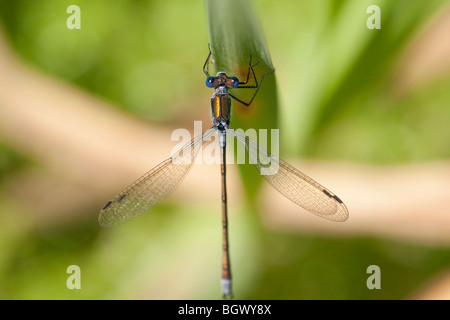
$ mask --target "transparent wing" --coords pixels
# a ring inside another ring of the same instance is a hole
[[[126,188],[107,203],[101,211],[99,217],[99,224],[103,227],[112,227],[125,222],[143,213],[155,205],[166,197],[178,186],[189,171],[193,164],[196,155],[201,145],[211,137],[216,131],[215,127],[207,130],[201,135],[197,136],[168,159],[162,162]]]
[[[333,193],[315,181],[286,162],[272,155],[265,149],[252,140],[247,136],[240,132],[230,128],[228,132],[233,135],[236,140],[243,144],[248,155],[250,163],[254,164],[258,170],[269,183],[283,195],[301,207],[323,218],[334,221],[345,221],[348,217],[348,211],[344,203]]]

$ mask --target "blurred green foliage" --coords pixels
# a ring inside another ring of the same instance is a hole
[[[380,164],[422,161],[449,157],[450,77],[445,77],[398,96],[390,89],[395,85],[392,74],[407,44],[446,2],[439,0],[410,2],[405,0],[275,1],[260,0],[255,2],[274,62],[279,93],[279,110],[265,114],[270,124],[276,115],[282,138],[281,152],[316,158],[338,159]],[[136,1],[78,0],[14,1],[0,0],[0,20],[15,51],[27,62],[44,71],[113,102],[120,108],[153,122],[177,121],[187,113],[179,111],[189,107],[189,118],[209,112],[210,91],[205,89],[202,67],[207,55],[208,31],[203,1]],[[167,273],[184,273],[208,283],[190,293],[182,292],[178,298],[220,298],[219,278],[220,234],[218,211],[212,214],[209,208],[187,208],[169,201],[161,204],[137,223],[130,223],[113,231],[101,232],[91,221],[65,227],[39,229],[21,215],[21,205],[13,202],[3,183],[0,187],[0,299],[58,299],[145,298],[152,287],[164,286],[159,279],[169,279]],[[249,217],[246,208],[230,208],[241,215],[231,216],[231,246],[236,298],[247,299],[395,299],[407,297],[426,280],[450,266],[450,250],[367,237],[339,238],[263,231]],[[2,146],[0,150],[0,183],[13,173],[33,166],[33,159],[28,159],[12,146]],[[372,264],[378,264],[383,270],[382,290],[367,290],[365,269]],[[68,290],[65,285],[67,265],[78,264],[82,271],[82,290]],[[366,8],[374,3],[382,7],[382,30],[368,30],[365,24],[367,17]],[[82,13],[81,31],[66,29],[67,7],[73,4],[80,6]],[[180,259],[196,256],[197,262]],[[172,282],[165,287],[177,288],[178,284]],[[205,102],[198,106],[199,97]]]

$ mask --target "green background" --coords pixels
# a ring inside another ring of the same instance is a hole
[[[450,89],[450,73],[402,94],[396,94],[392,89],[395,85],[394,72],[408,43],[445,7],[447,1],[360,1],[275,1],[259,0],[252,3],[261,22],[275,69],[277,91],[266,92],[266,99],[278,99],[278,105],[260,117],[280,129],[282,155],[305,159],[336,160],[377,166],[406,164],[448,159],[450,155]],[[76,221],[53,227],[38,227],[20,208],[8,190],[8,181],[32,170],[39,170],[41,164],[23,149],[2,138],[0,147],[0,299],[143,299],[147,298],[220,299],[220,204],[218,195],[217,207],[202,206],[165,201],[141,217],[116,229],[100,230],[96,218],[103,203],[93,203],[88,214],[82,212]],[[205,89],[202,67],[207,55],[208,34],[207,13],[204,1],[120,1],[0,0],[0,22],[15,53],[29,65],[76,87],[80,87],[153,125],[183,123],[183,116],[189,113],[189,121],[210,112],[209,99],[212,91]],[[239,219],[230,222],[232,259],[235,295],[237,299],[405,299],[434,276],[450,267],[450,250],[445,246],[433,246],[366,235],[336,237],[319,234],[267,229],[258,218],[254,193],[248,192],[248,204],[228,210],[237,212]],[[373,263],[381,267],[382,290],[367,290],[365,269]],[[373,3],[381,7],[381,30],[368,30],[366,8]],[[74,3],[81,8],[81,30],[68,30],[66,8]],[[81,290],[68,290],[66,268],[73,263],[81,268]],[[258,190],[258,181],[254,174],[244,180],[248,190]],[[189,280],[177,283],[185,271]],[[244,122],[235,110],[237,124]],[[151,293],[155,287],[161,295]]]

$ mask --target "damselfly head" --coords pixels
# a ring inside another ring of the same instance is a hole
[[[221,86],[225,86],[229,88],[234,88],[238,87],[239,83],[239,82],[238,78],[234,77],[228,77],[225,72],[219,72],[215,77],[211,76],[207,77],[206,82],[206,86],[212,88],[210,87],[216,88]]]

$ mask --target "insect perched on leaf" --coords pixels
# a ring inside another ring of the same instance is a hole
[[[241,132],[230,128],[231,100],[234,99],[245,105],[250,105],[258,90],[259,86],[255,73],[251,57],[248,67],[246,80],[241,82],[235,77],[231,77],[222,71],[213,76],[209,74],[209,63],[211,56],[211,49],[203,68],[207,77],[206,85],[214,90],[211,100],[212,120],[213,126],[194,138],[168,159],[162,162],[126,188],[106,204],[101,211],[99,217],[100,226],[107,227],[116,226],[129,220],[148,210],[169,195],[181,182],[192,166],[197,152],[202,144],[209,140],[212,135],[218,134],[221,156],[223,249],[222,270],[222,290],[224,297],[232,297],[231,275],[228,240],[228,226],[226,176],[226,155],[227,133],[244,146],[250,161],[270,184],[287,198],[303,208],[321,217],[335,221],[345,221],[348,217],[348,210],[339,197],[315,181],[286,162],[276,157]],[[256,89],[254,94],[250,101],[246,102],[234,97],[229,91],[229,89],[252,88]],[[262,164],[270,163],[275,164],[268,168]],[[254,84],[249,84],[252,77]]]

